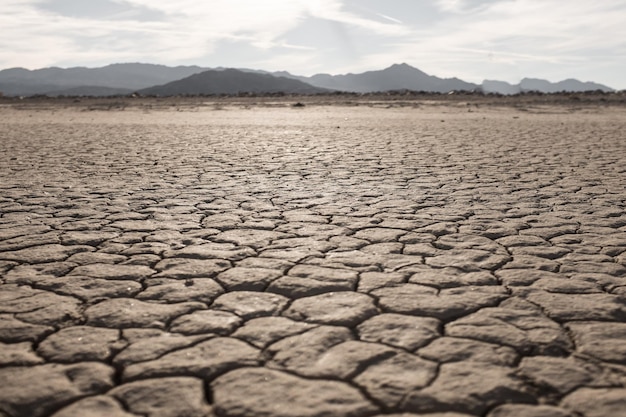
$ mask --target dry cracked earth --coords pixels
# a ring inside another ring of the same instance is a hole
[[[0,108],[0,417],[117,417],[284,416],[575,417],[626,416],[626,110],[468,108],[462,104],[437,107],[418,104],[401,108],[369,106],[229,106],[91,111],[78,107]]]

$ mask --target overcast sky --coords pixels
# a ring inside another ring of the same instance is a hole
[[[382,69],[392,64],[405,62],[430,74],[442,77],[457,77],[472,82],[493,79],[515,82],[526,76],[558,81],[567,78],[599,82],[618,89],[626,89],[626,0],[248,0],[0,0],[0,69],[19,67],[34,69],[51,66],[80,66],[95,67],[117,62],[138,62],[180,65],[218,66],[288,71],[295,74],[308,75],[323,72],[335,74]]]

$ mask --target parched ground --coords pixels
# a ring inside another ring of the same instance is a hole
[[[123,102],[13,102],[0,105],[0,417],[338,416],[523,417],[626,417],[626,111],[623,107],[545,106],[495,107],[462,102],[430,103],[359,102],[330,105],[308,101],[298,109],[283,101],[170,102],[155,99],[130,106]]]

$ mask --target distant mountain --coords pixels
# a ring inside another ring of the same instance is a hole
[[[188,94],[222,94],[255,93],[274,93],[311,94],[329,92],[325,89],[316,87],[292,78],[278,77],[267,74],[230,69],[210,70],[195,74],[180,80],[161,85],[139,90],[139,94],[166,96]]]
[[[574,79],[567,79],[559,82],[553,83],[543,80],[538,79],[524,78],[520,83],[521,91],[540,91],[548,93],[567,91],[591,91],[600,90],[606,92],[615,91],[607,86],[592,82],[584,82]]]
[[[396,90],[424,91],[445,93],[456,90],[471,91],[477,89],[478,85],[466,82],[456,78],[444,79],[429,75],[407,64],[395,64],[388,68],[377,71],[370,71],[358,74],[333,75],[327,74],[319,74],[308,77],[293,77],[318,87],[343,91],[363,93]],[[285,77],[288,73],[278,72]]]
[[[39,94],[45,94],[46,92],[56,90],[60,88],[58,85],[50,84],[30,84],[26,82],[20,82],[16,83],[10,82],[0,82],[0,91],[3,95],[8,96],[29,96]]]
[[[567,79],[559,82],[553,83],[546,80],[530,78],[523,78],[520,83],[514,85],[500,81],[485,80],[482,84],[482,91],[486,93],[496,93],[508,95],[513,94],[517,94],[525,92],[540,92],[544,93],[569,92],[575,92],[594,91],[599,90],[605,92],[612,92],[614,90],[604,85],[591,82],[584,82],[574,79]]]
[[[326,74],[317,74],[309,77],[293,75],[285,71],[272,72],[250,69],[205,68],[197,66],[185,66],[171,67],[160,65],[133,63],[124,63],[95,68],[76,67],[64,69],[55,67],[35,70],[16,68],[0,70],[0,92],[7,96],[27,96],[39,94],[51,95],[102,96],[125,94],[137,91],[147,94],[167,95],[190,94],[236,94],[240,92],[265,93],[279,92],[304,94],[337,91],[364,93],[404,90],[446,93],[453,91],[481,91],[486,93],[515,94],[530,91],[537,91],[546,93],[566,91],[574,92],[596,90],[609,92],[614,90],[604,85],[570,79],[554,83],[545,80],[525,78],[518,84],[514,85],[500,81],[486,80],[480,85],[466,82],[457,78],[441,78],[427,74],[405,63],[392,65],[386,69],[355,74],[334,75]]]
[[[132,63],[114,64],[98,68],[91,68],[77,67],[64,69],[55,67],[35,70],[29,70],[22,68],[13,68],[0,71],[0,90],[6,95],[21,95],[44,94],[49,92],[87,86],[120,89],[136,90],[177,80],[207,69],[196,66],[187,66],[169,67],[160,65]]]
[[[484,80],[481,85],[481,90],[485,93],[493,93],[507,95],[519,94],[522,91],[519,85],[512,85],[506,82],[494,80]]]
[[[43,95],[52,97],[61,96],[84,96],[103,97],[110,96],[127,95],[132,93],[136,90],[131,89],[95,86],[81,86],[79,87],[74,87],[57,90],[46,91]]]

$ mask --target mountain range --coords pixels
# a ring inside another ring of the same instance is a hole
[[[516,85],[500,81],[486,80],[480,85],[466,82],[457,78],[441,78],[428,74],[407,64],[395,64],[383,70],[341,75],[317,74],[309,77],[294,75],[284,71],[274,72],[246,69],[216,68],[212,69],[195,66],[182,66],[172,67],[150,64],[129,63],[110,65],[98,68],[77,67],[64,69],[55,67],[33,70],[13,68],[0,71],[0,92],[7,96],[27,96],[40,94],[52,96],[102,96],[125,95],[135,92],[145,95],[169,96],[174,95],[260,93],[314,94],[336,91],[364,93],[405,90],[444,93],[455,91],[480,91],[486,93],[513,94],[531,91],[537,91],[545,93],[567,91],[572,92],[598,90],[609,92],[614,90],[604,85],[570,79],[555,83],[544,80],[526,78]]]
[[[105,87],[113,90],[104,95],[122,94],[184,78],[207,69],[196,66],[187,66],[169,67],[161,65],[129,63],[131,64],[114,64],[98,68],[75,67],[66,69],[54,67],[35,70],[29,70],[22,68],[13,68],[0,71],[0,90],[6,95],[22,95],[45,94],[54,95],[65,94],[66,90],[71,90],[80,87],[86,92],[88,88],[97,87]]]
[[[359,74],[336,75],[324,74],[318,74],[310,77],[294,76],[287,73],[280,73],[288,77],[293,77],[315,86],[335,90],[362,93],[401,90],[423,91],[445,93],[455,90],[460,91],[474,91],[480,86],[454,78],[444,79],[429,75],[407,64],[402,64],[395,64],[383,70],[366,72]]]
[[[261,73],[247,72],[234,69],[225,69],[221,70],[207,70],[176,81],[139,90],[139,94],[146,95],[169,96],[183,94],[187,95],[200,94],[235,94],[240,92],[255,93],[278,93],[283,92],[297,94],[315,94],[329,92],[329,90],[311,85],[297,79]]]
[[[606,92],[610,92],[614,90],[604,85],[591,82],[584,82],[574,79],[567,79],[559,82],[553,83],[545,80],[532,78],[523,78],[520,83],[514,85],[500,81],[484,80],[481,86],[483,93],[516,94],[536,91],[546,93],[555,93],[564,91],[569,92],[595,91],[600,90]]]

